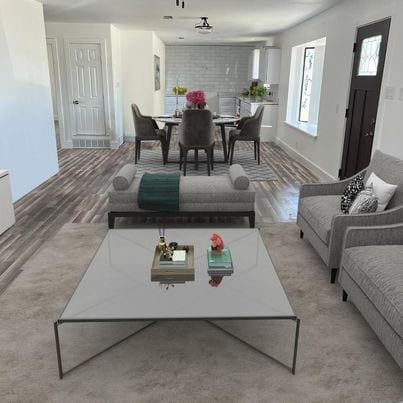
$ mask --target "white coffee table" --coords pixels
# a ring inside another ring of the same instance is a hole
[[[64,323],[135,321],[152,321],[133,335],[157,322],[165,320],[204,320],[250,346],[268,357],[272,357],[215,324],[211,320],[240,320],[244,319],[291,320],[296,322],[294,349],[291,371],[295,375],[300,320],[294,313],[257,229],[168,229],[165,234],[168,242],[174,241],[184,245],[193,244],[195,248],[195,280],[175,285],[152,282],[150,272],[152,260],[159,235],[157,229],[123,229],[109,230],[103,241],[60,317],[54,324],[59,373],[61,379],[65,373],[72,371],[63,372],[59,336],[59,326]],[[224,278],[218,287],[212,287],[209,282],[206,253],[210,237],[215,231],[223,237],[226,246],[230,248],[234,266],[234,274]]]

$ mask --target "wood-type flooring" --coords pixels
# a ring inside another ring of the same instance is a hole
[[[15,203],[16,224],[0,236],[0,295],[20,273],[23,265],[42,245],[47,240],[56,234],[65,223],[107,223],[108,191],[114,175],[125,163],[134,161],[134,143],[126,143],[116,150],[88,149],[62,149],[58,151],[60,172]],[[260,222],[266,223],[296,220],[298,196],[300,184],[307,182],[315,182],[319,180],[311,172],[289,156],[279,147],[272,143],[261,143],[261,159],[270,165],[278,177],[276,181],[254,182],[256,190],[256,209]],[[241,146],[250,149],[253,159],[253,146],[246,144]],[[148,147],[158,147],[157,144],[149,143]]]

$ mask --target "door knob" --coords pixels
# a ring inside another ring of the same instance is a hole
[[[73,103],[74,104],[76,105],[80,103],[79,102],[78,100],[74,100]]]

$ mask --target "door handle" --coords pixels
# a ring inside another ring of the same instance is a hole
[[[76,105],[80,103],[79,102],[78,100],[74,100],[73,103],[74,104]]]

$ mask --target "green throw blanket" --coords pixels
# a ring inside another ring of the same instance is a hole
[[[142,177],[139,188],[138,199],[138,204],[141,209],[159,211],[175,211],[179,210],[179,187],[180,173],[174,173],[170,174],[164,173],[155,173],[157,174],[144,173]]]

